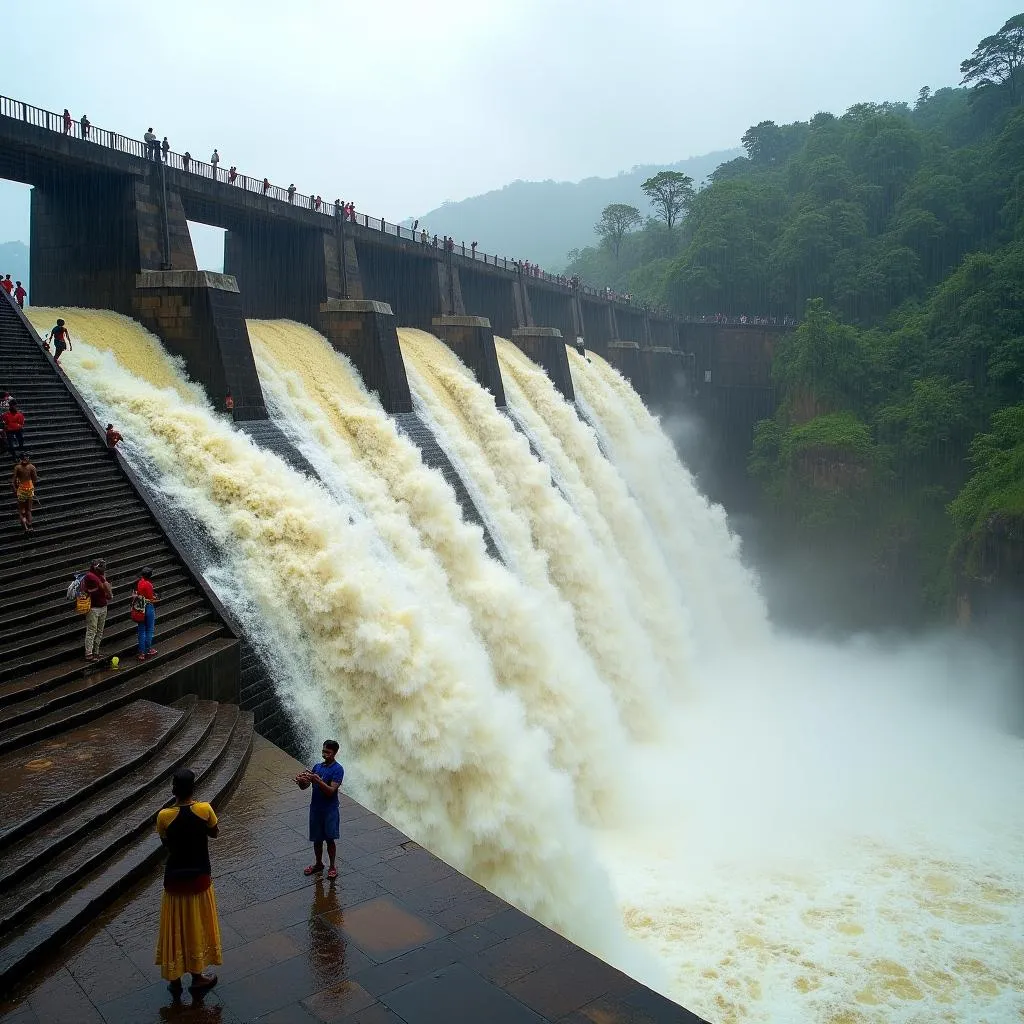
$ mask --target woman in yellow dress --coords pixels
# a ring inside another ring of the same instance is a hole
[[[174,773],[172,785],[176,805],[160,811],[157,818],[157,831],[168,854],[164,878],[160,922],[155,961],[174,996],[182,992],[182,976],[187,972],[191,974],[192,982],[190,989],[193,994],[205,992],[217,983],[217,975],[202,973],[208,965],[222,963],[221,940],[208,849],[208,840],[218,835],[217,817],[209,803],[194,801],[195,774],[187,768]]]

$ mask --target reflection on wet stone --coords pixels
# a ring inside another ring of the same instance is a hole
[[[258,738],[247,775],[221,814],[221,835],[211,847],[225,956],[218,987],[204,998],[173,1001],[152,962],[163,880],[157,871],[104,913],[50,965],[34,974],[11,1002],[0,1006],[0,1018],[13,1024],[125,1024],[173,1021],[183,1024],[243,1024],[250,1021],[290,1024],[343,1020],[345,1024],[521,1024],[545,1020],[579,1024],[641,1024],[698,1020],[545,929],[429,853],[347,797],[343,797],[338,880],[302,875],[309,853],[305,830],[309,797],[287,783],[299,768],[286,754]]]

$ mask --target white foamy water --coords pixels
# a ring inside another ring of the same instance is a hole
[[[601,456],[594,433],[510,344],[498,342],[508,400],[551,472],[531,455],[526,439],[437,341],[401,332],[416,395],[514,556],[505,568],[487,557],[479,529],[464,522],[450,489],[391,423],[349,365],[316,333],[293,324],[249,324],[259,369],[273,415],[325,481],[313,485],[219,419],[150,335],[121,317],[70,313],[75,349],[63,361],[91,404],[111,417],[169,494],[201,519],[226,551],[234,601],[284,658],[309,668],[283,685],[314,736],[339,731],[354,793],[400,828],[501,895],[717,1024],[753,1021],[846,1024],[1022,1021],[1024,1000],[1024,744],[1000,733],[1010,681],[992,655],[947,635],[905,646],[815,644],[774,635],[722,512],[704,500],[654,421],[611,366],[569,354],[578,393],[611,461]],[[47,329],[54,311],[32,311]]]

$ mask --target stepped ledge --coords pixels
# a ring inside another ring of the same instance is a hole
[[[342,1022],[349,1024],[603,1024],[701,1024],[701,1019],[625,975],[528,917],[464,876],[343,794],[338,880],[308,879],[301,873],[310,853],[306,833],[308,797],[291,781],[302,765],[268,741],[257,738],[245,775],[221,816],[220,837],[210,844],[225,953],[218,986],[194,1007],[187,992],[176,1013],[153,959],[162,879],[152,873],[101,914],[69,945],[62,959],[36,970],[0,1008],[4,1020],[24,1024],[75,1022],[221,1021]]]

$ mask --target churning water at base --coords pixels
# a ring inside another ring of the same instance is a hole
[[[365,391],[352,367],[315,332],[291,323],[249,323],[267,406],[323,482],[300,475],[218,416],[151,335],[113,313],[70,312],[75,349],[62,360],[89,402],[125,434],[128,454],[204,524],[226,555],[214,585],[231,591],[291,671],[283,684],[313,746],[329,731],[341,733],[355,795],[413,837],[533,915],[714,1021],[930,1022],[1020,1021],[1024,986],[1024,757],[1021,742],[999,734],[1000,665],[948,638],[888,650],[870,641],[825,646],[774,635],[720,510],[706,504],[658,427],[620,376],[599,358],[570,355],[577,393],[602,442],[533,365],[508,343],[497,343],[509,406],[534,448],[435,338],[403,330],[401,339],[418,405],[465,476],[509,556],[507,568],[487,556],[480,529],[464,522],[453,494]],[[34,310],[36,325],[48,328],[56,311]]]

